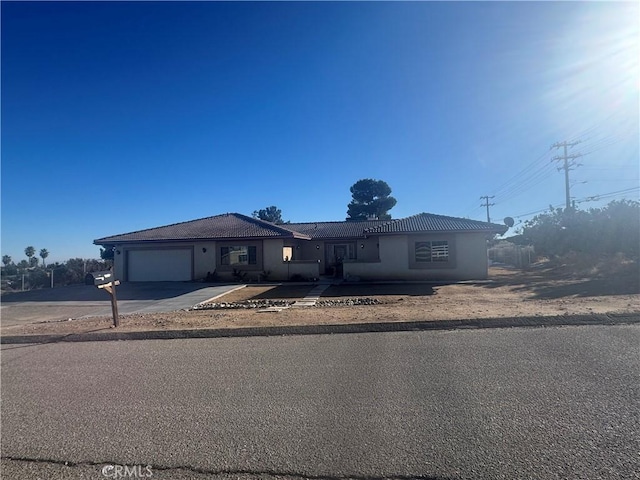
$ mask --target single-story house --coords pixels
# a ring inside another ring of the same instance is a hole
[[[228,213],[195,220],[96,239],[94,244],[114,249],[114,267],[117,277],[123,281],[191,281],[213,276],[221,280],[243,278],[248,281],[259,280],[316,279],[323,275],[337,276],[349,280],[459,280],[487,278],[487,238],[506,232],[507,226],[459,218],[423,213],[404,218],[388,220],[342,221],[274,224],[237,213]]]

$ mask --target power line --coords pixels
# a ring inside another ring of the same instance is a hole
[[[545,152],[530,163],[525,168],[509,178],[492,191],[493,205],[501,204],[528,191],[546,181],[554,172],[553,162],[562,161],[561,165],[556,169],[560,171],[564,170],[565,182],[565,208],[571,208],[571,202],[569,172],[580,166],[575,160],[580,157],[606,148],[623,140],[628,135],[626,131],[600,136],[592,134],[605,124],[619,115],[614,113],[599,122],[571,137],[574,140],[566,140],[552,145],[551,149],[563,149],[563,154],[551,158],[551,162],[546,161],[549,151]],[[570,154],[568,149],[579,143],[583,143],[588,150],[586,154]],[[467,218],[485,206],[488,210],[487,201],[479,206],[467,208]],[[578,138],[587,135],[586,139]],[[488,196],[482,196],[481,200]]]
[[[542,168],[538,169],[527,178],[520,183],[514,185],[509,189],[501,194],[496,195],[495,203],[502,203],[505,199],[509,199],[517,196],[527,191],[546,180],[553,172],[553,167],[549,164],[545,164]]]
[[[543,161],[548,154],[548,152],[545,152],[528,165],[521,171],[511,177],[493,191],[493,194],[497,196],[499,195],[503,195],[503,190],[509,190],[513,188],[513,183],[520,177],[527,174],[530,170],[540,165],[546,165],[547,162]]]
[[[610,198],[640,190],[640,187],[633,187],[625,189],[614,192],[611,192],[606,194],[602,194],[590,196],[577,201],[577,203],[581,203],[600,200]]]
[[[640,186],[639,186],[602,194],[585,197],[575,201],[577,204],[582,203],[601,200],[604,199],[611,198],[633,192],[634,191],[640,191]],[[512,216],[514,218],[520,218],[535,214],[544,212],[550,210],[550,208],[558,208],[562,206],[562,203],[557,205],[550,205],[545,208],[540,209],[533,211]]]
[[[559,204],[557,205],[550,205],[544,208],[538,210],[525,213],[513,216],[513,218],[520,218],[535,214],[540,213],[561,207],[562,205],[563,204]]]

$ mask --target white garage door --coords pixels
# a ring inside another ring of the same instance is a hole
[[[128,252],[128,281],[188,281],[192,280],[192,248],[187,249],[165,249],[143,250],[132,250]]]

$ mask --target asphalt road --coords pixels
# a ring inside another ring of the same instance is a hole
[[[112,312],[110,297],[107,292],[92,286],[76,285],[51,289],[43,289],[2,295],[1,316],[2,326],[6,327],[44,321],[53,321],[94,316],[110,316]],[[226,285],[214,285],[190,282],[138,282],[136,283],[124,283],[116,288],[116,295],[118,302],[118,310],[120,314],[166,312],[184,309],[229,291],[240,286],[236,284]]]
[[[640,326],[605,326],[498,329],[307,336],[11,345],[2,347],[2,478],[109,478],[100,472],[108,464],[152,469],[153,478],[270,478],[573,479],[640,479]]]

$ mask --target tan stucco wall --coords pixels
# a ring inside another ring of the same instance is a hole
[[[294,247],[294,259],[303,259],[303,244],[309,242],[287,241],[280,239],[268,239],[260,242],[263,251],[257,253],[261,264],[247,269],[246,281],[259,281],[261,271],[270,271],[270,280],[286,280],[292,276],[297,274],[305,278],[319,278],[319,266],[316,260],[284,262],[282,256],[282,250],[285,245]],[[114,268],[117,278],[123,281],[127,281],[125,260],[128,250],[175,248],[193,247],[193,280],[205,279],[207,273],[216,271],[220,280],[235,280],[233,274],[217,267],[218,248],[230,242],[209,242],[167,242],[148,244],[132,244],[118,245],[115,249],[121,253],[114,254]],[[237,269],[243,271],[242,267]]]
[[[286,266],[283,261],[282,256],[282,251],[284,244],[282,239],[263,240],[263,265],[264,271],[269,272],[269,279],[279,279],[286,275]],[[284,272],[283,271],[283,266],[285,267]]]
[[[487,277],[487,254],[485,234],[458,234],[454,236],[426,235],[410,237],[406,235],[392,235],[355,240],[357,260],[344,262],[344,277],[353,276],[363,279],[416,280],[461,280],[482,279]],[[257,281],[262,270],[270,272],[269,280],[284,281],[296,274],[306,278],[318,278],[325,270],[325,243],[321,241],[267,239],[262,242],[262,262],[259,270],[247,272],[247,281]],[[114,270],[118,279],[126,281],[124,261],[127,249],[149,248],[153,249],[177,247],[193,247],[193,280],[204,279],[208,272],[214,272],[216,268],[217,250],[220,245],[216,241],[187,243],[171,242],[142,245],[118,245],[114,257]],[[436,240],[445,238],[454,243],[450,247],[455,253],[455,261],[450,265],[454,268],[410,268],[410,247],[416,239],[427,239]],[[294,261],[288,263],[283,261],[282,250],[285,245],[294,247]],[[226,274],[217,270],[222,280],[231,278],[231,272]]]
[[[299,243],[300,247],[300,255],[296,258],[299,258],[318,263],[319,273],[322,273],[324,270],[324,242],[313,240],[308,241],[302,241]],[[317,245],[320,248],[316,248]]]
[[[452,239],[455,244],[450,247],[455,250],[454,268],[410,268],[409,255],[410,255],[409,246],[413,244],[410,237],[406,235],[383,236],[379,237],[380,253],[380,262],[344,262],[344,277],[353,276],[361,279],[418,280],[459,280],[482,279],[487,277],[487,261],[486,238],[484,234],[457,234],[459,235],[445,237],[437,235],[429,236],[422,235],[416,238],[437,240],[444,238]]]
[[[374,262],[379,260],[379,237],[371,237],[369,238],[357,240],[356,256],[358,261],[367,261]]]
[[[318,278],[319,274],[318,267],[318,263],[312,259],[303,262],[298,260],[304,257],[302,252],[303,244],[308,242],[301,242],[292,240],[270,239],[263,242],[264,252],[263,250],[264,270],[269,272],[269,280],[280,281],[286,281],[296,274],[306,279]],[[283,246],[291,246],[293,250],[293,262],[283,262]]]
[[[208,272],[213,273],[216,269],[216,250],[217,246],[215,241],[203,242],[195,243],[194,254],[194,279],[196,280],[205,278]],[[203,248],[207,250],[203,253]]]
[[[207,272],[213,272],[216,268],[216,242],[212,241],[208,242],[198,242],[194,243],[184,242],[167,242],[148,244],[133,244],[117,245],[114,257],[114,269],[116,278],[126,282],[126,269],[125,260],[127,257],[127,251],[130,250],[151,249],[151,250],[167,248],[189,248],[193,247],[193,280],[202,279],[206,277]],[[204,247],[207,252],[202,252]]]
[[[327,244],[347,244],[351,243],[355,245],[355,253],[358,261],[377,261],[378,257],[378,237],[372,237],[364,239],[346,239],[330,240],[324,241],[320,240],[300,241],[299,257],[307,260],[319,262],[319,269],[320,275],[324,273],[326,266],[325,250]]]
[[[457,240],[457,252],[458,270],[462,279],[474,280],[479,279],[486,279],[488,275],[488,267],[487,238],[486,234],[459,234]]]
[[[122,246],[116,246],[114,253],[114,272],[116,279],[124,281],[124,257],[125,257],[122,253],[124,249]],[[117,252],[120,251],[120,253]]]

